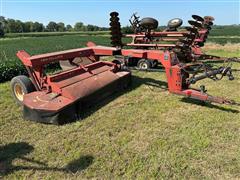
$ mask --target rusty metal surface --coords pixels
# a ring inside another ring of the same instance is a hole
[[[24,105],[32,109],[44,110],[49,111],[59,111],[69,105],[73,103],[91,95],[107,86],[108,86],[114,83],[116,84],[120,83],[121,79],[125,77],[132,78],[129,76],[131,72],[114,72],[112,67],[103,63],[99,62],[101,65],[101,67],[97,66],[97,68],[90,71],[81,71],[75,76],[53,82],[51,84],[53,88],[51,93],[43,91],[39,91],[27,94],[24,98]],[[96,66],[96,64],[92,64],[92,66]]]

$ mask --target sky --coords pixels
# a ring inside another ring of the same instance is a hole
[[[196,14],[202,16],[210,15],[215,17],[215,24],[221,25],[240,24],[240,0],[0,0],[0,14],[8,18],[18,19],[22,21],[37,21],[46,25],[49,21],[62,22],[73,25],[77,22],[82,22],[85,24],[91,24],[105,27],[109,27],[109,13],[113,11],[119,12],[120,21],[122,26],[129,25],[129,19],[133,12],[138,12],[139,17],[152,17],[158,20],[160,25],[166,25],[168,21],[173,18],[179,18],[183,19],[185,25],[187,25],[187,20],[191,19],[191,14]]]

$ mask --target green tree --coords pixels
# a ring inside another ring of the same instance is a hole
[[[32,32],[42,32],[44,29],[44,25],[43,24],[38,22],[34,22],[32,25]]]
[[[72,31],[73,30],[72,26],[68,24],[66,27],[67,32],[68,31]]]
[[[87,25],[87,31],[94,31],[94,26],[92,25]]]
[[[58,30],[58,26],[56,22],[51,21],[51,23],[50,21],[46,27],[47,30],[51,32],[54,32]]]
[[[7,22],[5,18],[6,17],[0,16],[0,37],[4,37],[5,31],[6,22]]]
[[[81,22],[77,22],[74,26],[74,30],[77,31],[83,31],[84,29],[84,24]]]
[[[23,23],[23,31],[26,32],[31,32],[31,29],[33,22],[30,21],[28,22]]]
[[[66,30],[65,25],[63,22],[59,22],[57,25],[58,27],[58,31],[63,32]]]
[[[23,23],[19,20],[14,21],[16,22],[16,31],[19,32],[23,32]]]
[[[8,19],[7,27],[8,31],[8,32],[12,33],[16,33],[23,32],[23,28],[22,23],[21,21],[12,19]]]
[[[5,33],[4,34],[4,30],[1,26],[0,24],[0,38],[3,37],[4,37]]]

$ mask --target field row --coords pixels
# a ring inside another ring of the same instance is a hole
[[[87,36],[96,35],[108,35],[109,33],[109,31],[79,31],[77,32],[38,32],[22,33],[7,33],[5,36],[5,38],[10,38],[27,37],[39,37],[56,36],[73,35],[83,35]]]

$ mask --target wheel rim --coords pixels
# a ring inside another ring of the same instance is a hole
[[[173,19],[171,22],[174,24],[178,24],[179,22],[179,20],[177,19]]]
[[[19,101],[23,101],[23,97],[25,93],[24,92],[21,85],[17,83],[17,84],[14,85],[14,91],[15,95]]]
[[[144,69],[144,70],[148,69],[148,65],[147,64],[143,62],[144,63],[140,63],[140,69]]]

